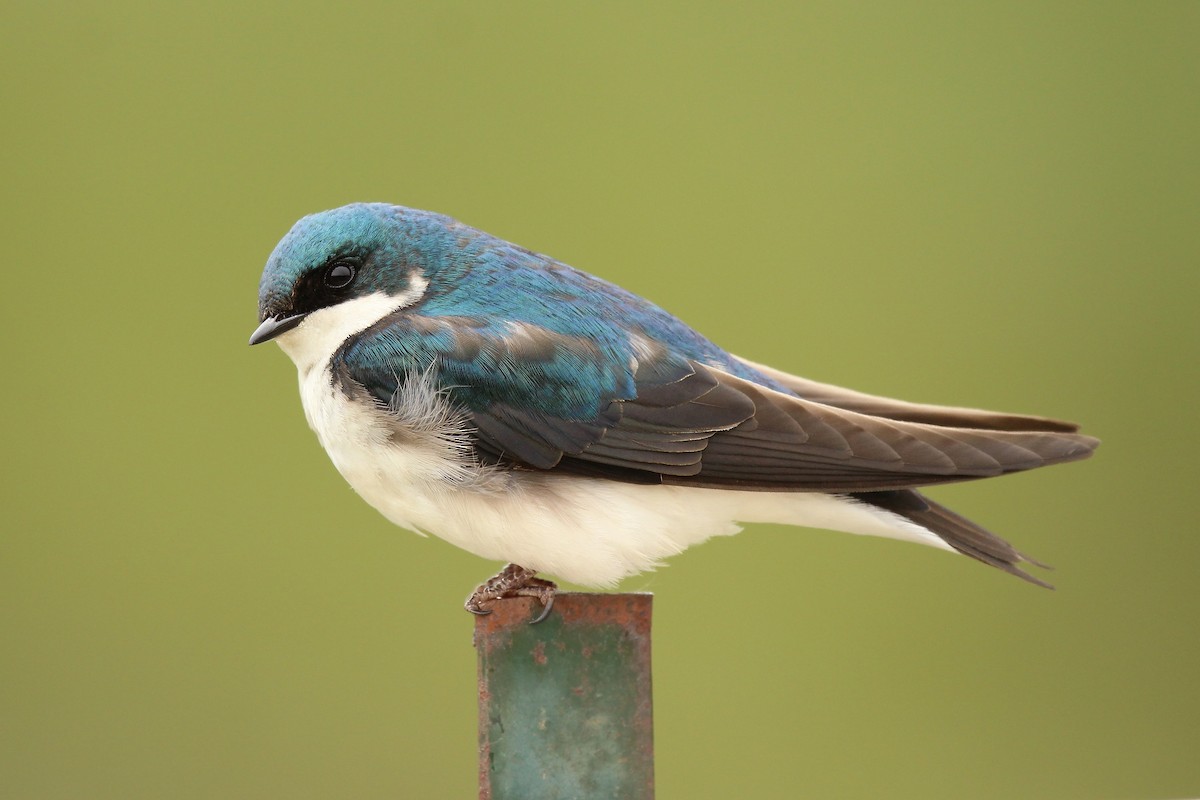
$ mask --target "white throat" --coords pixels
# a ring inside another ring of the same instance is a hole
[[[400,294],[375,293],[312,312],[295,328],[277,337],[278,344],[297,366],[302,381],[314,368],[323,369],[334,352],[350,337],[365,330],[387,315],[417,302],[424,294],[429,283],[422,275],[414,274],[408,288]]]

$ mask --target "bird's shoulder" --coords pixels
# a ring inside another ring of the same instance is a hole
[[[785,392],[782,386],[742,363],[670,313],[650,301],[619,286],[541,254],[494,239],[490,245],[474,252],[469,267],[456,272],[452,281],[432,282],[420,302],[389,314],[345,342],[332,359],[336,371],[378,395],[389,393],[405,374],[434,369],[442,387],[476,411],[498,401],[577,419],[599,414],[608,402],[631,400],[650,387],[676,382],[692,373],[692,362],[714,365]]]
[[[389,315],[361,333],[349,338],[330,360],[334,378],[346,388],[360,387],[385,403],[408,377],[420,374],[457,403],[477,412],[502,402],[516,407],[535,407],[548,414],[580,418],[596,415],[609,399],[629,399],[636,395],[628,342],[596,325],[564,323],[556,317],[547,324],[536,316],[499,314],[468,304],[445,305]]]

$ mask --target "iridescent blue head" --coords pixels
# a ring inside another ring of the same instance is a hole
[[[260,325],[249,341],[251,345],[269,340],[297,326],[311,312],[375,293],[400,294],[407,288],[414,274],[427,274],[438,267],[454,244],[453,230],[459,223],[439,215],[386,204],[364,204],[358,203],[303,217],[278,244],[268,260],[260,281],[258,310]]]

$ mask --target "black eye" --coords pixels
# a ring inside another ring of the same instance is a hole
[[[336,289],[344,288],[352,282],[356,273],[354,265],[346,261],[337,262],[330,266],[325,274],[324,281],[328,287]]]

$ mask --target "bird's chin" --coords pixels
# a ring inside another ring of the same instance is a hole
[[[305,360],[305,356],[313,347],[311,331],[307,330],[304,324],[274,337],[274,342],[297,364]]]

